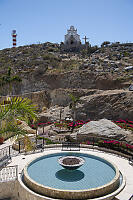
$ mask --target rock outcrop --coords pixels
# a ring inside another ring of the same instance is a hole
[[[96,120],[100,119],[105,118],[113,120],[117,120],[121,118],[124,119],[128,119],[132,120],[133,116],[133,93],[127,90],[109,90],[107,91],[100,91],[92,95],[85,96],[80,98],[80,102],[77,107],[76,112],[76,118],[79,119],[87,120],[89,118],[92,120]]]
[[[29,134],[36,134],[36,130],[35,130],[28,126],[28,125],[25,121],[21,121],[21,124],[18,126],[27,132]]]
[[[122,129],[118,126],[109,120],[105,119],[102,119],[98,121],[91,121],[86,124],[85,124],[81,127],[77,133],[77,136],[78,140],[84,140],[86,137],[86,139],[90,136],[99,136],[103,137],[108,138],[123,139],[124,138],[129,134],[131,133],[128,131],[124,131],[126,130]]]
[[[116,76],[115,78],[111,77],[108,73],[104,74],[100,74],[96,72],[91,72],[86,70],[82,71],[77,70],[75,71],[71,71],[63,73],[38,73],[36,76],[34,71],[30,72],[23,72],[20,74],[21,82],[13,82],[12,85],[12,89],[11,94],[14,95],[22,95],[26,93],[37,92],[43,90],[48,90],[46,91],[57,89],[85,89],[96,89],[105,90],[126,88],[131,84],[127,83],[123,83],[120,78],[119,80]],[[9,90],[8,85],[4,85],[1,89],[0,87],[0,91],[3,96],[5,96],[9,94]]]

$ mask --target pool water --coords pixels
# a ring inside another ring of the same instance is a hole
[[[82,153],[68,153],[62,152],[64,153],[59,153],[47,155],[42,157],[40,157],[29,164],[28,169],[27,169],[29,177],[38,183],[44,185],[44,186],[64,190],[82,190],[96,188],[104,185],[112,181],[115,177],[116,173],[115,169],[112,164],[105,160],[99,157]],[[58,158],[66,155],[79,156],[85,159],[85,163],[78,169],[73,171],[65,169],[58,163]]]

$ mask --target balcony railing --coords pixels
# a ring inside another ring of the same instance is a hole
[[[5,167],[0,170],[0,182],[4,182],[16,180],[18,177],[18,166],[16,165],[14,166],[9,166]]]

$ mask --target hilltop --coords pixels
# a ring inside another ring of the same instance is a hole
[[[59,44],[47,43],[41,44],[37,44],[22,46],[15,48],[5,49],[0,51],[0,70],[1,74],[6,73],[7,68],[10,66],[15,74],[17,73],[32,72],[37,70],[44,73],[62,72],[66,72],[74,70],[82,70],[86,69],[91,71],[102,72],[119,72],[119,76],[122,71],[124,74],[124,67],[133,65],[133,43],[129,43],[123,44],[116,43],[99,48],[97,47],[90,47],[89,46],[87,50],[83,50],[79,53],[66,53],[62,51]]]

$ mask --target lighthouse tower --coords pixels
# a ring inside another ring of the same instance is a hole
[[[13,30],[12,33],[12,37],[13,47],[16,47],[16,39],[17,33],[16,35],[16,30]]]

